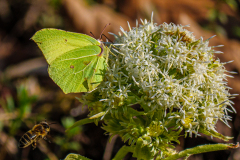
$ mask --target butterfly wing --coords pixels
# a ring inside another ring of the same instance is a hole
[[[63,54],[54,60],[51,64],[49,68],[49,73],[50,77],[54,80],[54,82],[60,86],[65,93],[78,92],[86,92],[90,91],[94,89],[100,84],[103,79],[106,68],[106,63],[105,59],[101,56],[98,56],[101,51],[101,47],[94,45],[88,45],[90,46],[86,46],[79,48],[74,49]]]
[[[75,33],[57,29],[43,29],[39,31],[31,38],[35,43],[36,43],[43,53],[49,65],[50,63],[50,66],[52,62],[61,55],[69,51],[86,46],[91,45],[100,45],[100,42],[99,42],[95,39],[87,35],[83,34]]]
[[[103,55],[109,52],[107,47],[101,46],[100,42],[93,38],[84,34],[74,33],[56,29],[42,29],[35,34],[32,38],[37,44],[43,53],[49,65],[49,75],[53,80],[65,93],[78,92],[86,92],[94,90],[101,82],[103,79],[106,68],[106,61]]]

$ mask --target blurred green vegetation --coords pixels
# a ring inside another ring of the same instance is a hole
[[[59,145],[60,147],[61,145],[61,150],[64,151],[72,150],[77,151],[81,149],[81,147],[79,143],[75,141],[71,141],[72,138],[76,135],[80,134],[81,130],[81,128],[79,127],[77,127],[68,132],[67,133],[64,138],[60,136],[55,137],[55,143]],[[74,118],[70,117],[63,117],[61,120],[63,125],[66,129],[72,126],[75,122]]]
[[[231,17],[224,11],[223,11],[221,6],[222,6],[225,4],[230,8],[237,13],[239,9],[238,6],[238,5],[236,0],[218,0],[220,1],[216,1],[215,7],[210,9],[209,10],[207,20],[209,21],[203,25],[205,29],[212,31],[219,35],[230,36],[234,35],[235,38],[240,38],[240,37],[237,30],[238,30],[239,23],[233,24],[230,29],[226,27],[227,23],[230,23],[229,20]],[[234,31],[233,33],[230,31]]]

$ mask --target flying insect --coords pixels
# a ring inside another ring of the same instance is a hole
[[[37,124],[30,130],[23,135],[19,141],[18,146],[20,148],[25,148],[32,144],[33,148],[33,150],[35,149],[37,145],[37,141],[39,141],[41,139],[48,140],[49,143],[52,143],[47,139],[46,135],[47,136],[50,131],[50,125],[55,123],[48,124],[50,123],[48,123],[45,121],[47,120],[43,121],[38,124]]]

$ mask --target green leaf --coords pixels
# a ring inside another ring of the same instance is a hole
[[[134,155],[132,156],[137,158],[137,160],[152,160],[153,158],[151,154],[151,150],[150,152],[149,147],[144,144],[144,140],[142,138],[138,138],[137,143],[136,141],[136,146],[133,154]]]
[[[231,137],[225,136],[215,131],[211,130],[207,130],[200,128],[199,131],[200,132],[206,135],[215,137],[225,141],[229,141],[229,140],[234,138],[235,137]]]
[[[84,125],[85,124],[94,122],[94,119],[85,118],[85,119],[80,120],[76,122],[69,128],[64,132],[67,132],[74,128],[78,126]]]
[[[107,65],[106,59],[110,50],[106,47],[99,41],[89,36],[84,34],[74,33],[56,29],[43,29],[35,33],[35,34],[31,39],[36,43],[43,53],[49,65],[49,75],[53,80],[63,91],[65,93],[88,92],[94,90],[103,80]]]
[[[76,154],[71,153],[69,154],[68,154],[64,160],[92,160],[90,159],[89,159],[83,156]]]
[[[103,114],[104,116],[106,112],[101,112],[99,113],[94,115],[89,118],[90,119],[95,119],[103,116]]]

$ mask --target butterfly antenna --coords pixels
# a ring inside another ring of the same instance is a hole
[[[90,32],[95,39],[96,39],[96,38],[92,32]]]
[[[104,28],[101,33],[99,39],[102,39],[102,36],[104,31],[109,24],[110,26],[110,23],[108,23]],[[105,35],[105,37],[106,37],[106,36]]]
[[[102,34],[102,35],[112,43],[114,42],[110,40],[106,35]]]

